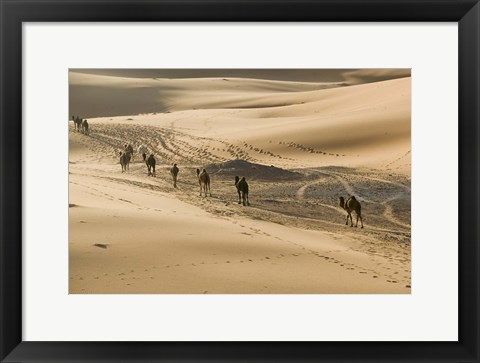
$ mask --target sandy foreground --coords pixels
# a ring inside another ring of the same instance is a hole
[[[411,293],[410,253],[410,77],[358,85],[304,83],[239,79],[133,79],[77,73],[70,76],[71,88],[78,99],[86,104],[88,87],[97,84],[95,98],[103,107],[98,117],[89,117],[91,134],[87,136],[75,131],[71,122],[69,126],[69,241],[69,293],[189,293]],[[157,156],[157,177],[149,177],[144,164],[136,154],[128,173],[122,173],[117,155],[124,143],[143,144]],[[365,229],[345,226],[346,213],[338,206],[338,196],[354,195],[361,201]],[[235,175],[246,176],[250,186],[250,206],[239,205],[233,179]],[[200,197],[195,169],[205,167],[211,173],[212,197]],[[174,161],[180,166],[178,189],[174,189],[168,170]],[[128,116],[115,116],[112,89]],[[140,114],[137,109],[140,102],[145,112]]]

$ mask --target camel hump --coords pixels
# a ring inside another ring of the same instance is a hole
[[[355,200],[356,200],[355,196],[352,195],[350,198],[350,199]]]

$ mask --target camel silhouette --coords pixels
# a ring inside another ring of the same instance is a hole
[[[173,179],[174,187],[175,188],[177,188],[177,178],[179,170],[179,167],[178,169],[177,164],[173,164],[173,166],[170,171],[171,174]]]
[[[239,198],[238,204],[242,204],[242,201],[244,206],[249,205],[249,201],[248,197],[249,191],[249,186],[244,176],[241,179],[237,176],[235,176],[235,186],[236,186]]]
[[[152,175],[154,178],[156,175],[155,168],[156,164],[156,160],[153,154],[152,153],[146,161],[146,163],[148,170],[148,176]]]

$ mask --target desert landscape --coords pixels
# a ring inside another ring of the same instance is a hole
[[[69,294],[411,294],[411,82],[410,69],[326,70],[189,70],[96,70],[70,69],[69,77]],[[346,225],[347,211],[339,205],[339,198],[353,196],[360,203],[364,229],[352,211],[353,227]],[[244,177],[248,183],[249,205],[240,204],[234,176]],[[201,194],[196,169],[207,170],[212,194]],[[127,171],[123,173],[119,158],[126,144],[132,145],[134,151]],[[155,176],[150,175],[139,149],[140,145],[156,158]],[[88,120],[88,133],[76,128],[72,115]],[[179,166],[178,181],[175,189],[170,171],[174,162]]]

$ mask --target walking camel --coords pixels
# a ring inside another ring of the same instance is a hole
[[[126,152],[120,152],[120,162],[122,169],[122,173],[125,172],[129,171],[129,164],[131,159],[131,155],[128,151]]]
[[[200,197],[202,194],[202,190],[204,190],[205,196],[206,198],[207,194],[207,188],[210,195],[211,197],[210,182],[210,177],[206,170],[204,169],[200,174],[200,169],[196,169],[200,190]]]
[[[248,200],[249,187],[245,177],[242,177],[241,179],[237,176],[235,176],[235,186],[236,186],[239,198],[238,204],[242,204],[242,201],[244,206],[248,205],[249,207],[249,198]]]
[[[72,116],[72,119],[74,123],[74,127],[75,131],[81,131],[82,121],[82,119],[80,117],[76,116]]]
[[[153,154],[152,153],[146,161],[146,163],[148,170],[148,176],[150,176],[150,175],[154,177],[156,176],[155,168],[156,164],[156,160]]]
[[[126,146],[126,151],[128,151],[130,153],[132,161],[133,161],[134,155],[134,151],[132,146],[130,145],[132,144],[128,144],[127,148]]]
[[[174,187],[175,188],[177,188],[177,178],[179,171],[179,167],[178,169],[176,162],[171,169],[170,171],[173,179]]]
[[[344,209],[347,213],[346,225],[348,225],[348,221],[350,217],[351,227],[353,227],[353,219],[351,214],[354,210],[356,214],[356,222],[355,227],[357,227],[359,218],[360,218],[361,224],[361,228],[364,228],[363,223],[363,221],[361,213],[361,206],[360,202],[356,200],[357,199],[353,196],[349,197],[345,203],[345,198],[341,197],[339,199],[339,203],[340,207]]]
[[[81,122],[82,132],[86,135],[90,134],[89,133],[89,125],[86,119]]]

